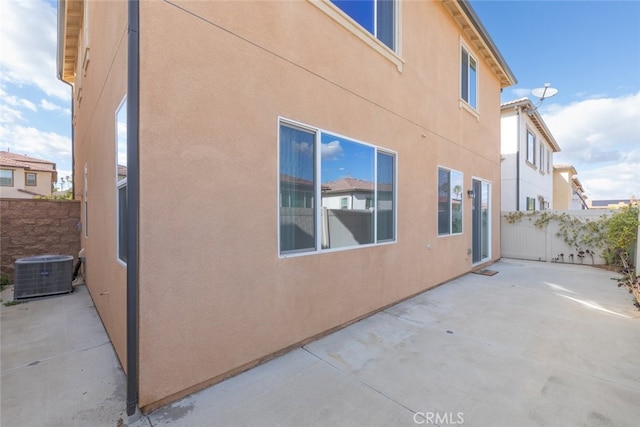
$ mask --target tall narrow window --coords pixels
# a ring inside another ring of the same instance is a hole
[[[396,0],[332,0],[333,3],[365,29],[392,50],[396,50]]]
[[[462,233],[463,217],[463,174],[457,171],[444,168],[438,168],[438,235],[458,234]]]
[[[368,144],[355,141],[345,137],[300,125],[281,123],[279,135],[279,204],[280,254],[346,248],[395,240],[395,155]],[[313,196],[312,201],[297,205],[291,201],[299,199],[304,192],[306,201]]]
[[[395,161],[395,156],[391,154],[382,152],[378,152],[377,159],[377,198],[376,202],[377,208],[377,237],[378,241],[389,241],[395,238],[394,232],[395,216],[395,201],[394,197],[395,191],[395,173],[394,169]]]
[[[125,97],[116,111],[116,124],[115,128],[116,134],[116,163],[115,167],[116,185],[116,191],[117,195],[116,199],[117,213],[116,219],[117,223],[117,234],[116,238],[117,244],[117,256],[119,260],[126,264],[127,260],[127,239],[128,235],[127,218],[127,119],[127,102]]]
[[[314,207],[315,183],[315,132],[287,125],[281,125],[279,131],[279,152],[280,212],[280,249],[281,253],[309,250],[315,248],[316,234],[316,215]]]
[[[83,191],[84,219],[84,233],[86,239],[88,236],[88,168],[86,163],[84,166],[84,187]]]
[[[535,165],[535,147],[536,149],[535,137],[531,131],[527,130],[527,155],[526,160],[530,163],[534,165]]]
[[[477,62],[474,57],[470,55],[463,46],[461,49],[461,81],[460,85],[461,89],[461,98],[468,104],[475,109],[477,109]]]

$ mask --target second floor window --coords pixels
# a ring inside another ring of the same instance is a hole
[[[461,92],[460,97],[468,104],[475,109],[477,109],[477,62],[474,57],[470,55],[468,51],[463,46],[461,49]]]
[[[4,186],[11,187],[13,186],[13,170],[5,169],[0,169],[0,186]]]
[[[26,186],[36,186],[37,184],[37,182],[36,173],[26,173],[25,176],[25,182]]]
[[[396,51],[396,0],[331,0],[334,4],[379,40],[392,50]]]
[[[535,141],[535,137],[532,132],[528,131],[527,132],[527,153],[526,160],[530,163],[534,165],[536,161],[535,156],[535,150],[536,146]]]

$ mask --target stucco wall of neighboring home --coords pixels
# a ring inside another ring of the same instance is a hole
[[[516,108],[505,111],[503,111],[501,115],[501,210],[506,211],[513,211],[517,210],[518,191],[517,187],[518,173],[517,174],[518,156],[522,157],[522,153],[518,154],[518,125],[520,118]]]
[[[7,198],[17,198],[30,199],[35,197],[34,192],[38,195],[47,196],[51,196],[51,173],[47,172],[26,170],[23,168],[16,168],[4,167],[1,169],[13,170],[13,186],[0,186],[0,197]],[[36,186],[26,186],[26,173],[35,174],[36,176]],[[25,191],[18,191],[20,190],[27,190]]]
[[[83,202],[81,216],[83,223],[81,242],[86,258],[86,283],[122,364],[126,369],[126,269],[116,259],[115,118],[115,113],[126,91],[127,21],[127,2],[89,2],[88,25],[90,61],[87,67],[83,68],[81,52],[77,70],[74,101],[75,113],[75,198]],[[84,168],[87,164],[87,199],[88,215],[85,216]],[[83,53],[87,44],[81,38],[79,50]],[[78,96],[79,90],[81,94],[80,102]],[[88,234],[85,238],[85,226]]]
[[[551,204],[550,208],[554,208],[552,203],[553,191],[553,177],[552,172],[541,172],[540,167],[540,144],[543,144],[546,150],[548,148],[542,135],[533,123],[526,113],[521,113],[520,138],[520,208],[521,212],[527,210],[527,197],[535,199],[535,210],[541,210],[538,198],[539,195]],[[530,131],[535,137],[536,142],[533,157],[534,162],[530,162],[527,158],[527,132]]]
[[[572,193],[570,171],[568,170],[556,170],[553,174],[553,194],[554,208],[557,210],[567,210],[572,209]]]
[[[437,238],[437,166],[441,165],[464,172],[464,190],[471,188],[472,176],[492,181],[493,259],[499,257],[500,173],[499,147],[500,83],[484,61],[479,58],[479,119],[459,106],[460,30],[439,2],[402,2],[402,71],[309,2],[176,2],[179,7],[165,2],[141,2],[140,161],[140,380],[139,405],[147,410],[258,362],[262,358],[471,270],[471,204],[464,198],[464,234]],[[397,151],[397,243],[282,259],[278,257],[278,148],[277,131],[280,116]],[[107,116],[116,107],[118,96],[109,93],[100,112]],[[113,218],[109,217],[104,235],[113,245]],[[106,185],[103,190],[112,194],[114,186]],[[106,255],[113,259],[111,247]]]

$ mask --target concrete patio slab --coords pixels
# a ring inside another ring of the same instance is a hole
[[[637,344],[640,340],[640,312],[633,306],[631,295],[616,286],[613,273],[588,266],[513,260],[503,260],[490,267],[500,273],[493,276],[469,274],[396,305],[248,371],[136,419],[125,417],[124,376],[85,289],[80,288],[74,294],[2,308],[2,425],[117,425],[120,419],[136,427],[167,426],[396,426],[428,425],[513,426],[635,426],[640,416],[640,374]]]

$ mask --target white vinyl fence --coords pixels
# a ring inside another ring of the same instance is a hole
[[[512,212],[501,212],[501,256],[507,258],[547,261],[548,262],[559,262],[581,264],[605,264],[598,248],[578,248],[569,246],[561,236],[557,236],[559,229],[559,221],[551,219],[547,227],[540,228],[534,224],[539,215],[533,216],[526,214],[511,224],[505,216]],[[561,212],[584,220],[588,219],[595,220],[604,215],[610,216],[613,211],[597,209],[599,210],[584,210],[564,211]],[[585,251],[595,251],[593,257]],[[578,251],[583,251],[582,255]]]

